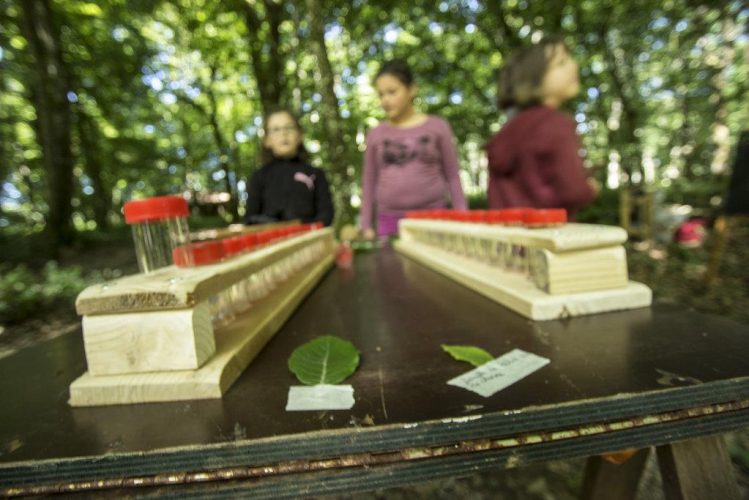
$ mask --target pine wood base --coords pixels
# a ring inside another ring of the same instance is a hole
[[[515,311],[522,315],[534,320],[549,320],[611,311],[637,308],[649,306],[652,300],[652,291],[643,284],[631,281],[621,288],[575,293],[551,295],[537,289],[527,277],[519,273],[507,271],[417,242],[400,240],[394,243],[396,250],[409,257]]]
[[[322,260],[309,266],[278,287],[266,298],[258,302],[248,311],[226,326],[215,330],[216,353],[198,370],[188,370],[118,375],[94,376],[87,372],[71,384],[69,404],[73,406],[92,406],[218,398],[222,396],[294,311],[302,300],[316,285],[333,263],[333,255],[328,255]]]

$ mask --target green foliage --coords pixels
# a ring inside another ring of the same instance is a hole
[[[488,209],[488,199],[486,193],[479,193],[477,194],[467,194],[466,199],[469,209]]]
[[[643,282],[652,288],[655,302],[661,304],[670,304],[685,308],[692,308],[698,311],[728,317],[742,324],[749,324],[749,286],[749,272],[746,263],[749,258],[749,228],[745,225],[737,224],[731,228],[731,235],[720,262],[718,277],[715,283],[709,287],[705,286],[704,279],[711,252],[716,242],[710,237],[704,246],[693,248],[673,244],[663,249],[653,249],[639,250],[633,247],[628,248],[628,263],[630,279]]]
[[[87,284],[81,268],[77,266],[65,267],[61,267],[54,261],[48,262],[43,271],[44,281],[42,286],[44,299],[49,302],[57,300],[74,300],[78,293],[83,290]]]
[[[495,358],[489,353],[483,349],[474,346],[454,345],[446,345],[442,344],[441,348],[455,359],[459,361],[465,361],[476,367],[480,366],[487,362],[491,361]]]
[[[290,356],[288,362],[289,369],[296,375],[300,382],[307,385],[326,384],[336,384],[342,382],[355,371],[359,363],[359,352],[352,343],[335,336],[322,336],[300,346]]]
[[[702,177],[694,179],[683,179],[678,182],[672,183],[665,190],[665,201],[669,203],[693,205],[705,209],[716,206],[723,196],[725,192],[728,181],[726,175],[716,175],[708,177]]]
[[[19,322],[33,316],[42,308],[65,302],[70,303],[87,284],[80,267],[59,267],[55,262],[49,261],[41,272],[35,273],[23,264],[15,266],[0,266],[0,322],[7,323]]]
[[[619,191],[605,188],[600,191],[598,196],[593,203],[578,213],[576,218],[577,222],[617,225],[619,220]]]
[[[726,179],[713,173],[725,170],[735,138],[749,120],[749,62],[745,59],[748,11],[737,1],[726,0],[700,5],[684,0],[659,3],[645,0],[557,2],[430,2],[426,1],[340,2],[320,0],[320,12],[307,12],[302,1],[223,2],[219,0],[159,2],[71,1],[49,3],[60,28],[60,44],[70,77],[71,130],[74,165],[73,223],[79,232],[97,230],[121,222],[121,204],[131,197],[170,193],[228,191],[237,195],[241,215],[247,178],[260,166],[262,94],[273,90],[281,103],[301,113],[306,144],[315,163],[330,172],[333,190],[359,195],[364,136],[383,117],[371,80],[383,58],[402,57],[412,63],[419,86],[418,107],[447,118],[457,138],[466,193],[484,193],[487,186],[482,146],[507,118],[495,106],[497,73],[513,50],[554,32],[565,36],[580,67],[581,93],[567,108],[577,118],[588,165],[601,183],[647,185],[666,192],[666,200],[706,207],[722,194]],[[0,232],[39,232],[47,222],[50,184],[34,122],[38,112],[33,104],[37,65],[23,29],[23,3],[0,0]],[[310,16],[321,16],[326,29],[326,46],[335,77],[344,155],[332,155],[318,81],[319,63],[310,51]],[[581,220],[615,222],[615,195],[604,192],[598,204],[581,215]],[[232,206],[221,208],[220,223],[235,219]],[[351,222],[356,212],[346,206],[340,223]],[[471,207],[483,208],[484,198],[470,196]]]
[[[36,277],[25,265],[20,265],[13,268],[4,267],[1,271],[0,280],[0,321],[7,322],[15,322],[29,317],[43,302],[43,293],[42,286],[36,283]]]

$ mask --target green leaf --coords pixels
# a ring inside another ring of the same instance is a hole
[[[480,348],[472,346],[450,345],[446,345],[442,344],[442,349],[451,355],[454,359],[467,362],[477,367],[482,365],[485,363],[494,359],[492,355],[486,351]]]
[[[95,3],[88,2],[86,3],[78,3],[77,5],[73,4],[73,6],[69,7],[71,11],[76,12],[83,15],[95,17],[102,17],[103,13],[102,9]]]
[[[289,358],[288,363],[289,368],[303,384],[309,385],[324,384],[336,384],[342,382],[355,371],[359,363],[359,352],[352,343],[335,336],[322,336],[296,348]]]

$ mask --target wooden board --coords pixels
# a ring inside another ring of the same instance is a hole
[[[532,280],[536,287],[543,291],[553,294],[576,293],[590,291],[626,287],[628,282],[628,275],[625,249],[621,246],[613,246],[586,250],[555,253],[545,249],[532,249],[529,253],[530,267]]]
[[[76,309],[79,315],[107,314],[154,310],[190,308],[239,281],[251,273],[304,247],[317,241],[325,241],[332,253],[334,244],[332,228],[323,228],[286,239],[251,252],[220,263],[190,268],[165,267],[147,275],[141,274],[128,276],[117,280],[91,286],[80,293],[76,301]]]
[[[404,219],[399,222],[399,232],[402,240],[413,240],[413,232],[418,230],[456,233],[481,238],[504,241],[546,249],[555,252],[561,252],[624,244],[627,239],[627,233],[621,228],[613,226],[587,224],[569,223],[559,227],[534,229],[475,223],[410,219]]]
[[[503,270],[417,242],[403,240],[395,242],[396,250],[507,307],[533,320],[547,320],[649,306],[652,299],[652,292],[648,287],[640,283],[630,281],[626,287],[613,289],[571,294],[550,295],[537,289],[524,275]]]
[[[82,326],[88,371],[93,375],[105,375],[172,370],[198,369],[215,353],[214,334],[209,306],[205,302],[189,309],[103,315],[84,316]]]
[[[267,297],[259,302],[250,310],[228,325],[215,330],[216,354],[199,370],[191,370],[123,375],[95,376],[85,373],[71,384],[69,404],[73,406],[89,406],[220,398],[292,313],[303,299],[314,287],[333,263],[334,256],[330,255],[324,259],[310,266],[279,286]]]
[[[609,461],[602,456],[592,456],[587,459],[580,500],[636,500],[639,482],[646,465],[650,449],[645,448],[639,450],[625,462],[616,464]]]
[[[664,445],[656,448],[666,499],[697,500],[706,499],[739,500],[742,496],[739,491],[734,472],[734,467],[729,456],[723,436],[708,436]]]

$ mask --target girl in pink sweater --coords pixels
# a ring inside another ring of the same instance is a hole
[[[571,217],[595,198],[598,190],[597,183],[586,175],[579,152],[582,147],[575,131],[575,122],[566,114],[558,110],[561,105],[575,96],[579,92],[578,67],[561,38],[552,38],[522,49],[511,57],[500,78],[499,93],[499,106],[515,113],[499,132],[491,137],[487,145],[489,172],[488,200],[490,208],[523,207],[548,208],[565,208]]]
[[[413,103],[417,90],[410,68],[404,61],[394,60],[383,65],[376,77],[374,83],[387,118],[367,134],[363,173],[363,196],[361,212],[361,228],[365,238],[373,239],[372,219],[376,211],[378,237],[397,234],[397,222],[409,210],[445,207],[449,198],[454,209],[466,209],[466,203],[459,177],[459,167],[452,129],[446,121],[438,117],[421,113],[416,110]]]

